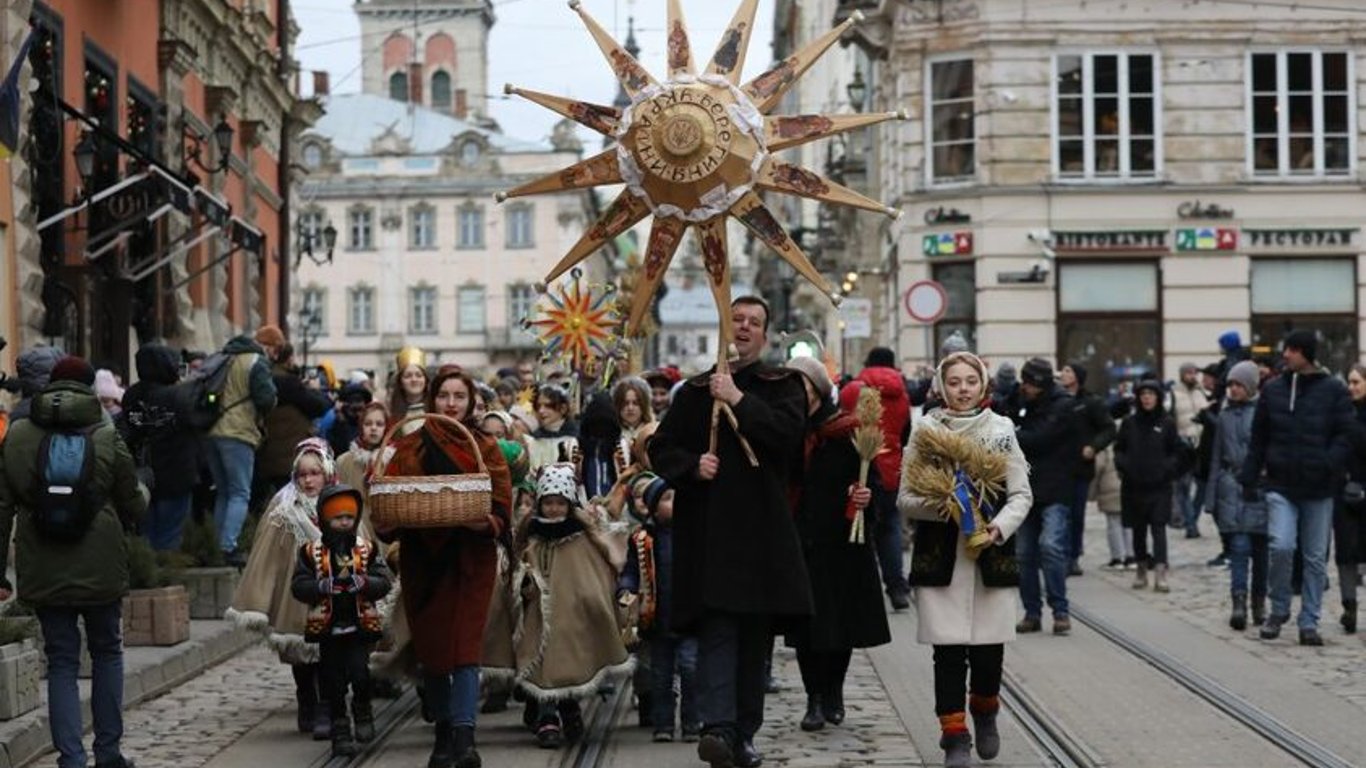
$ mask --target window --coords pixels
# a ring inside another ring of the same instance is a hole
[[[451,107],[451,82],[450,75],[443,71],[436,71],[431,78],[431,107],[435,110],[449,111]]]
[[[703,355],[708,354],[708,349],[709,345],[708,340],[708,336],[704,335],[697,336],[697,349],[699,355]]]
[[[374,316],[375,289],[367,286],[361,286],[350,289],[348,293],[348,333],[361,335],[375,333]]]
[[[472,204],[458,208],[458,247],[464,249],[484,248],[484,224],[483,209]]]
[[[1055,62],[1055,95],[1056,111],[1054,160],[1057,174],[1064,178],[1146,178],[1155,176],[1160,165],[1160,149],[1155,128],[1159,124],[1155,56],[1149,54],[1110,53],[1099,54],[1059,55]]]
[[[1283,52],[1255,53],[1250,56],[1251,84],[1250,166],[1254,175],[1346,175],[1351,171],[1354,149],[1353,108],[1351,63],[1346,53]]]
[[[508,209],[507,220],[506,243],[507,248],[529,248],[534,246],[533,229],[533,207],[524,205]]]
[[[327,336],[326,290],[319,287],[311,286],[303,290],[302,300],[301,320],[306,329],[313,328],[312,334],[316,336]]]
[[[1082,362],[1088,369],[1088,389],[1103,396],[1114,392],[1119,383],[1159,375],[1161,324],[1159,313],[1159,270],[1153,261],[1123,261],[1103,263],[1075,263],[1059,264],[1058,282],[1058,360]]]
[[[429,206],[415,206],[410,212],[410,247],[414,249],[430,249],[435,247],[435,211]]]
[[[1333,373],[1345,375],[1349,366],[1358,361],[1358,329],[1355,262],[1350,258],[1295,258],[1291,259],[1259,258],[1251,261],[1251,320],[1252,344],[1269,346],[1277,352],[1284,337],[1292,330],[1311,330],[1318,335],[1318,360]]]
[[[322,163],[322,148],[316,143],[311,142],[304,145],[302,154],[305,167],[311,170],[317,169]]]
[[[937,263],[932,265],[932,278],[943,286],[948,296],[947,308],[944,316],[934,325],[935,349],[939,349],[948,337],[957,332],[968,342],[969,348],[976,349],[976,301],[975,264],[970,261]]]
[[[394,100],[398,101],[407,102],[409,98],[409,92],[407,75],[403,71],[399,71],[392,74],[389,79],[389,97]]]
[[[518,326],[525,320],[532,320],[535,312],[536,298],[535,292],[532,286],[525,284],[515,284],[508,287],[509,306],[508,311],[508,326]]]
[[[457,296],[457,322],[458,332],[463,334],[482,333],[486,330],[486,310],[485,289],[481,286],[463,286],[458,289]]]
[[[460,151],[460,160],[462,165],[466,167],[472,167],[478,162],[481,152],[481,146],[477,141],[469,140],[461,144]]]
[[[930,120],[928,124],[930,149],[929,156],[930,184],[969,179],[975,174],[974,72],[971,58],[930,63],[929,68]]]
[[[349,247],[353,250],[370,250],[374,248],[373,235],[373,211],[368,208],[355,208],[348,213],[349,235]]]
[[[409,290],[410,315],[409,320],[409,332],[416,334],[432,334],[437,332],[437,293],[434,287],[420,285]]]

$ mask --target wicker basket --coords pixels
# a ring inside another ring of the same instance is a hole
[[[375,457],[370,474],[369,497],[372,519],[377,527],[387,529],[422,528],[485,527],[491,510],[492,484],[475,438],[463,424],[456,420],[440,414],[416,414],[400,420],[388,430]],[[478,472],[456,475],[380,476],[377,471],[379,459],[399,429],[408,422],[427,419],[443,421],[455,426],[469,442],[478,465]]]

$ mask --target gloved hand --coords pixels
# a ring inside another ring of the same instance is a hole
[[[1242,489],[1242,497],[1245,502],[1256,502],[1260,500],[1258,489],[1256,485],[1244,485]]]
[[[353,578],[349,576],[345,577],[333,577],[331,580],[333,584],[332,594],[343,594],[354,591],[352,588]]]
[[[317,588],[320,595],[329,595],[333,593],[334,587],[334,580],[330,577],[318,579]]]
[[[347,591],[354,594],[362,592],[368,583],[368,578],[362,574],[354,574],[350,579]]]

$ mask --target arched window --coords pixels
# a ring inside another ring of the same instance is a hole
[[[450,75],[444,71],[439,70],[431,76],[431,108],[439,111],[449,111],[451,107],[451,82]]]
[[[407,102],[409,97],[409,92],[407,75],[401,71],[397,71],[392,74],[389,79],[389,88],[390,98],[397,101]]]

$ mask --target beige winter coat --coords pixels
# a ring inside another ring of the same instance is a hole
[[[295,492],[292,483],[273,498],[257,528],[249,558],[225,617],[239,626],[264,633],[282,662],[290,664],[313,663],[319,661],[318,644],[305,642],[303,637],[309,606],[293,597],[291,584],[300,546],[310,541],[320,541],[321,534],[312,516],[312,508]]]
[[[1114,460],[1113,445],[1098,455],[1095,462],[1096,473],[1090,487],[1089,498],[1097,502],[1100,511],[1108,515],[1119,515],[1122,509],[1121,496],[1121,481]]]
[[[917,587],[918,641],[923,644],[978,645],[1003,643],[1015,639],[1017,590],[1013,588],[992,588],[984,586],[977,563],[967,556],[964,537],[959,536],[951,584],[944,587]],[[1005,539],[1013,536],[1028,514],[1033,501],[1029,483],[1029,468],[1015,437],[1012,421],[987,409],[971,417],[956,417],[941,408],[916,420],[912,435],[903,454],[902,473],[917,460],[915,432],[924,429],[947,429],[964,434],[1009,455],[1006,483],[1006,501],[993,520]],[[936,506],[908,492],[903,485],[897,496],[897,510],[913,519],[940,520]]]
[[[595,693],[606,677],[631,670],[631,660],[621,640],[615,595],[617,573],[599,532],[582,531],[554,540],[532,536],[527,543],[513,581],[518,626],[514,636],[519,683],[532,699],[547,701],[581,698]]]
[[[1179,435],[1193,445],[1198,444],[1203,429],[1202,425],[1195,421],[1196,416],[1209,405],[1209,397],[1199,386],[1189,387],[1178,381],[1172,388],[1173,413]]]

